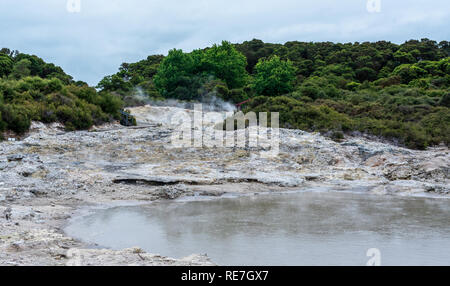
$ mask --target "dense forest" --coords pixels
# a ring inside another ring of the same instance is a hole
[[[146,101],[134,95],[141,94],[153,99],[171,98],[188,101],[201,100],[206,97],[216,96],[235,104],[251,99],[244,107],[244,112],[253,111],[280,112],[280,127],[320,132],[338,141],[346,134],[366,134],[376,136],[406,147],[420,149],[443,143],[450,145],[450,63],[450,43],[446,41],[438,43],[428,39],[408,41],[400,45],[384,41],[359,43],[303,42],[288,42],[284,44],[269,44],[256,39],[235,45],[225,41],[218,45],[187,53],[173,48],[167,56],[152,55],[137,63],[123,63],[116,74],[104,77],[95,90],[82,82],[76,82],[58,67],[46,63],[39,58],[3,49],[0,54],[0,128],[22,132],[28,128],[30,120],[39,120],[45,122],[60,121],[70,129],[84,129],[95,123],[99,123],[119,117],[118,110],[124,105],[141,105]]]
[[[100,92],[81,81],[76,82],[59,67],[45,62],[37,56],[25,54],[3,48],[0,52],[0,140],[3,139],[2,131],[9,130],[19,134],[26,132],[33,120],[47,123],[60,122],[64,124],[67,130],[86,129],[95,124],[99,124],[120,118],[120,110],[124,104],[121,98],[108,92]]]
[[[241,44],[232,44],[228,42],[187,53],[177,49],[171,50],[167,56],[153,55],[139,62],[122,64],[118,73],[104,78],[97,87],[102,90],[119,94],[129,104],[139,104],[132,95],[139,89],[152,98],[173,98],[183,100],[199,100],[212,94],[235,103],[250,99],[243,112],[253,111],[280,112],[281,127],[321,132],[338,140],[346,133],[353,133],[373,135],[410,148],[423,149],[429,146],[450,143],[450,63],[450,43],[446,41],[438,43],[429,39],[411,40],[399,45],[385,41],[343,44],[327,42],[314,43],[302,42],[288,42],[284,44],[270,44],[255,39]]]

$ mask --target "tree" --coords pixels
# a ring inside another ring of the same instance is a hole
[[[30,63],[28,67],[27,67],[30,71],[30,76],[38,76],[42,78],[58,78],[66,84],[72,83],[72,77],[66,74],[61,67],[55,65],[51,63],[47,63],[42,59],[34,55],[30,55],[21,53],[15,56],[14,61],[17,63],[21,62],[24,60],[28,60]]]
[[[2,48],[1,50],[0,48],[0,52],[1,54],[5,54],[7,55],[11,58],[14,59],[19,53],[19,51],[15,50],[11,50],[7,48]]]
[[[399,76],[402,78],[402,82],[404,83],[408,83],[412,80],[417,79],[427,74],[426,70],[425,70],[421,68],[416,65],[406,64],[402,64],[404,65],[401,65],[396,68],[395,69],[392,74],[395,75]]]
[[[31,122],[26,108],[22,106],[18,105],[12,105],[6,104],[8,105],[0,106],[1,110],[0,111],[3,121],[7,122],[8,129],[12,130],[18,133],[23,133],[29,129]]]
[[[7,55],[3,53],[0,53],[0,77],[6,76],[10,74],[13,68],[13,62],[11,58]]]
[[[395,51],[394,56],[393,54],[394,58],[399,64],[408,64],[413,63],[417,60],[410,54],[412,53],[407,53],[400,50],[396,52]]]
[[[157,72],[159,65],[164,57],[161,55],[154,55],[146,57],[148,58],[135,63],[123,63],[119,69],[119,71],[117,74],[125,80],[129,80],[133,85],[137,85],[143,82],[143,81],[150,80]]]
[[[439,47],[443,52],[445,56],[449,56],[450,58],[450,42],[446,41],[442,41],[439,43]]]
[[[155,86],[160,92],[162,95],[167,97],[171,94],[180,86],[186,85],[186,81],[190,81],[188,77],[192,75],[193,65],[193,60],[191,55],[183,53],[183,51],[181,50],[174,49],[169,51],[168,55],[161,63],[156,74],[153,79]]]
[[[355,71],[356,77],[360,82],[363,82],[367,80],[370,81],[372,81],[376,79],[377,75],[376,71],[371,68],[367,67],[363,67],[363,68],[358,69]]]
[[[99,104],[102,110],[107,113],[114,115],[118,113],[119,109],[123,108],[123,103],[121,99],[117,96],[114,95],[107,92],[103,92],[101,93],[100,94],[100,100]]]
[[[237,50],[245,56],[247,60],[247,64],[246,69],[249,74],[253,74],[255,65],[256,65],[260,58],[268,57],[273,54],[276,48],[282,45],[278,44],[268,44],[258,39],[254,39],[250,41],[245,41],[244,43],[235,45]]]
[[[30,69],[31,64],[30,60],[26,59],[22,59],[14,65],[13,70],[11,74],[13,78],[18,79],[28,76],[29,76],[31,72]]]
[[[276,96],[288,93],[293,90],[293,85],[295,78],[295,73],[296,71],[291,61],[282,61],[278,56],[274,56],[267,60],[260,60],[255,67],[256,72],[255,76],[254,83],[255,90],[258,95]]]
[[[114,75],[105,77],[98,83],[97,88],[99,88],[103,90],[104,91],[112,91],[125,92],[130,91],[132,87],[130,83],[126,81],[118,75],[114,73]]]
[[[229,42],[223,40],[221,45],[214,45],[203,53],[200,63],[195,63],[200,66],[197,69],[202,72],[209,73],[220,79],[225,81],[230,89],[239,88],[243,87],[247,80],[247,73],[246,69],[247,62],[245,56],[236,50],[236,48]]]

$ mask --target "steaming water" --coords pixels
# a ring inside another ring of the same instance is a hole
[[[195,253],[206,253],[215,262],[222,265],[365,265],[370,258],[366,256],[368,248],[377,248],[381,251],[381,265],[450,265],[450,200],[423,198],[379,196],[363,194],[332,192],[263,195],[202,201],[162,202],[144,206],[120,207],[97,211],[90,215],[73,220],[66,230],[68,234],[88,242],[115,249],[139,246],[149,252],[179,258]]]

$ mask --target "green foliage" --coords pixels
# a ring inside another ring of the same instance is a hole
[[[15,72],[14,77],[17,79],[21,78],[21,76],[36,76],[47,79],[53,78],[57,78],[65,84],[69,84],[73,82],[72,77],[68,75],[63,71],[61,67],[56,66],[53,64],[44,62],[44,60],[34,55],[30,55],[21,53],[14,56],[14,68]]]
[[[407,53],[403,51],[399,50],[398,51],[394,53],[394,60],[400,64],[410,64],[415,62],[417,60],[410,54],[412,53]]]
[[[255,68],[256,72],[254,79],[254,84],[255,92],[260,95],[271,96],[277,96],[291,92],[293,89],[293,85],[295,78],[295,69],[290,61],[282,61],[278,56],[274,56],[267,60],[260,60]]]
[[[345,100],[317,100],[311,103],[285,96],[273,97],[256,97],[248,107],[246,111],[265,112],[279,112],[281,125],[286,128],[296,128],[311,131],[317,131],[329,134],[332,139],[340,139],[339,132],[347,132],[354,130],[383,137],[397,142],[410,148],[423,149],[429,146],[438,144],[442,142],[448,144],[450,139],[449,130],[450,115],[448,108],[438,107],[428,107],[422,105],[423,101],[415,101],[416,105],[402,105],[404,101],[399,101],[394,105],[384,101],[381,95],[371,102],[367,102],[364,95],[352,94],[353,97],[361,97],[361,100],[356,100],[349,97]]]
[[[217,79],[225,83],[225,89],[243,88],[247,81],[246,59],[231,43],[223,41],[221,45],[215,45],[209,49],[201,50],[196,50],[190,53],[185,53],[181,50],[170,50],[167,57],[159,56],[150,56],[145,60],[132,64],[124,63],[120,68],[118,73],[114,75],[106,77],[96,86],[104,91],[112,91],[121,95],[122,98],[133,105],[138,103],[133,95],[142,91],[151,98],[174,98],[184,100],[189,100],[200,99],[204,94],[205,86]],[[228,94],[223,94],[225,98]],[[219,92],[219,96],[223,95]]]
[[[14,65],[14,67],[12,71],[11,77],[15,79],[18,79],[29,76],[31,73],[31,69],[30,71],[31,65],[31,61],[27,59],[22,59]]]
[[[358,68],[355,72],[355,75],[357,79],[361,82],[368,81],[372,81],[376,79],[377,78],[377,74],[375,70],[369,67],[364,67],[359,69]]]
[[[182,50],[172,49],[167,56],[160,64],[158,71],[153,80],[157,89],[158,89],[163,96],[168,97],[172,97],[180,99],[189,99],[195,96],[195,89],[196,85],[195,82],[199,80],[192,77],[192,72],[194,68],[194,62],[192,56],[183,52]]]
[[[257,97],[250,105],[247,109],[256,112],[279,112],[280,116],[280,127],[291,128],[297,128],[312,131],[326,131],[330,130],[339,131],[349,131],[352,127],[352,121],[347,115],[339,113],[330,107],[323,105],[315,105],[298,100],[285,96],[279,96],[277,97],[265,98]]]
[[[313,76],[305,80],[298,88],[298,90],[303,96],[308,97],[314,100],[322,98],[334,98],[339,97],[340,93],[339,89],[335,85],[329,78]],[[346,89],[349,86],[345,85]]]
[[[123,63],[119,69],[119,74],[123,79],[127,80],[134,85],[137,85],[148,79],[152,78],[157,72],[160,64],[164,57],[161,55],[151,55],[153,56],[148,56],[146,60],[143,60],[136,63]]]
[[[229,100],[232,102],[240,103],[245,101],[249,99],[249,97],[247,93],[246,93],[244,89],[234,89],[230,91],[228,100]]]
[[[71,131],[78,129],[86,129],[92,126],[93,122],[92,116],[84,106],[80,106],[70,107],[66,105],[61,105],[56,109],[56,113],[57,117],[61,122],[65,124],[67,130]]]
[[[116,119],[118,116],[118,111],[123,107],[123,103],[121,99],[117,96],[110,93],[104,92],[105,93],[100,93],[100,97],[98,101],[98,104],[104,112],[113,115]]]
[[[28,113],[27,109],[22,106],[18,105],[10,104],[0,105],[0,113],[2,117],[2,121],[4,121],[3,126],[6,122],[6,127],[11,130],[20,134],[23,133],[29,129],[31,122]]]
[[[424,76],[428,73],[423,69],[421,68],[416,65],[407,64],[403,64],[395,68],[395,69],[392,74],[398,76],[402,79],[402,83],[408,83],[413,80]]]
[[[104,77],[98,84],[97,87],[105,91],[111,91],[126,92],[130,91],[132,87],[131,83],[126,81],[118,75],[116,74],[117,75],[108,76]]]
[[[354,82],[353,81],[348,83],[347,82],[346,88],[353,91],[358,89],[361,85],[360,83]]]
[[[236,44],[236,50],[243,54],[247,60],[247,64],[246,69],[249,74],[253,74],[254,68],[260,59],[268,57],[272,55],[279,45],[275,44],[267,44],[260,40],[254,39],[251,41],[247,41],[241,44]]]
[[[448,92],[444,94],[439,102],[439,105],[449,108],[450,108],[450,92]]]
[[[211,49],[203,50],[197,50],[191,53],[185,53],[181,50],[170,50],[168,56],[163,59],[153,80],[156,88],[164,97],[186,100],[198,99],[204,94],[203,90],[207,84],[215,79],[223,80],[226,84],[222,89],[235,88],[240,88],[246,83],[247,74],[245,69],[246,63],[245,57],[241,54],[229,43],[224,41],[221,46],[215,45]],[[227,92],[222,96],[227,97]]]
[[[38,57],[13,52],[3,48],[0,52],[0,70],[4,73],[0,81],[0,131],[10,130],[20,134],[25,133],[29,128],[32,120],[48,123],[58,121],[66,125],[66,130],[87,129],[93,125],[109,121],[113,118],[119,119],[119,111],[124,104],[119,97],[106,92],[99,93],[93,88],[82,82],[74,82],[70,76],[64,73],[62,69],[52,64],[46,63]]]
[[[5,53],[0,53],[0,78],[4,76],[6,76],[10,74],[13,68],[13,62],[9,55],[3,54]]]
[[[245,68],[247,64],[245,56],[238,52],[234,46],[229,42],[223,41],[221,45],[215,45],[203,52],[199,53],[197,52],[198,57],[196,57],[196,71],[214,75],[215,77],[225,81],[227,85],[230,89],[243,87],[247,80],[247,73]]]
[[[450,88],[450,45],[446,40],[439,43],[428,39],[411,40],[399,45],[385,41],[360,43],[302,42],[294,41],[283,44],[273,44],[254,39],[240,44],[231,44],[227,42],[208,48],[187,53],[177,50],[170,51],[167,57],[155,55],[134,64],[123,64],[116,75],[106,79],[99,87],[106,91],[120,95],[128,101],[138,89],[155,98],[175,98],[185,100],[198,100],[213,95],[237,103],[251,99],[246,109],[257,111],[279,111],[282,126],[322,132],[337,140],[342,139],[343,133],[357,131],[382,137],[411,148],[421,149],[444,142],[448,144]],[[9,85],[0,86],[0,92],[5,99],[37,97],[34,92],[19,93]]]

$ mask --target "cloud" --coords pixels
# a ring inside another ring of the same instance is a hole
[[[0,28],[2,32],[0,46],[38,55],[60,66],[77,79],[87,81],[93,86],[105,75],[115,73],[122,62],[132,62],[145,58],[148,54],[165,53],[173,47],[189,50],[200,48],[225,40],[236,42],[258,38],[268,42],[305,41],[332,41],[339,42],[388,40],[399,43],[412,38],[418,39],[426,37],[436,40],[449,40],[450,13],[447,0],[426,1],[420,0],[399,0],[393,1],[381,0],[381,13],[369,13],[366,8],[366,0],[301,0],[280,0],[276,1],[262,0],[149,0],[81,0],[81,13],[69,13],[66,9],[66,0],[19,0],[17,1],[3,1],[0,12]]]

